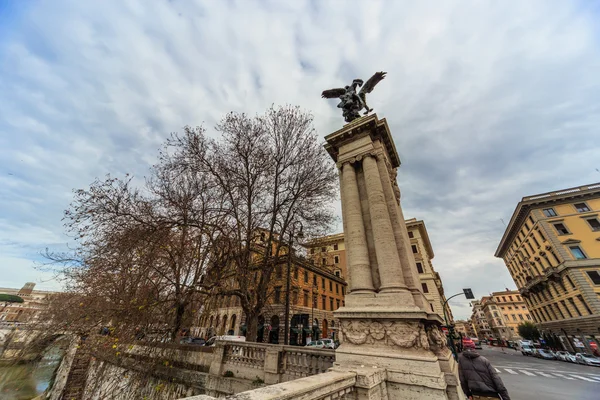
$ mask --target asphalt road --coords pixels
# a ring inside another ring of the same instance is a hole
[[[484,346],[484,350],[476,350],[488,359],[498,372],[508,390],[512,400],[596,400],[600,400],[600,367],[587,366],[559,361],[538,359],[530,356],[524,356],[519,352],[512,349],[505,349],[504,353],[500,348]]]

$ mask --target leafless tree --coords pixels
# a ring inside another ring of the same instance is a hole
[[[319,141],[312,124],[312,116],[296,107],[269,108],[264,116],[250,117],[244,114],[229,113],[216,128],[222,137],[207,143],[202,129],[186,127],[183,135],[173,135],[168,145],[173,151],[170,170],[209,176],[220,196],[227,211],[226,223],[222,225],[222,233],[227,239],[231,253],[216,270],[214,278],[221,284],[216,287],[219,295],[238,297],[246,318],[247,340],[256,340],[258,318],[267,302],[272,274],[276,266],[281,264],[287,252],[286,237],[293,221],[300,221],[312,231],[321,233],[333,222],[333,213],[330,205],[336,193],[336,174],[331,161]]]

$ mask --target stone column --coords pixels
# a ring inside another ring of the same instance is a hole
[[[343,163],[342,174],[342,195],[345,202],[344,207],[344,223],[346,246],[348,254],[348,273],[351,277],[350,284],[350,293],[355,294],[374,292],[373,284],[369,262],[369,257],[360,201],[355,168],[350,162]]]
[[[369,154],[363,158],[363,168],[369,204],[369,208],[373,229],[373,235],[380,276],[381,284],[379,290],[381,293],[392,292],[399,292],[407,289],[404,283],[403,275],[393,231],[380,176],[375,157]]]

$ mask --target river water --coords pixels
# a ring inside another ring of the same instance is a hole
[[[22,364],[6,366],[0,366],[0,400],[29,400],[43,393],[48,387],[54,373],[61,360],[43,360],[37,363]]]

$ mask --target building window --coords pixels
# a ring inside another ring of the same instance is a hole
[[[304,295],[303,302],[304,306],[307,307],[309,306],[309,296],[307,291],[304,291]]]
[[[326,258],[322,258],[322,265],[326,265]]]
[[[517,318],[515,314],[511,314],[511,316],[513,320],[513,321],[517,321]]]
[[[278,267],[277,265],[276,274],[277,278],[281,279],[282,277],[282,267],[280,264]]]
[[[543,209],[543,212],[546,217],[552,217],[557,216],[557,214],[553,208],[546,208],[548,209]]]
[[[294,279],[298,280],[296,279],[298,279],[299,270],[296,266],[296,268],[294,268]]]
[[[317,281],[317,277],[315,273],[313,276],[313,286],[317,286],[318,285]]]
[[[298,294],[299,294],[297,290],[294,290],[292,293],[292,304],[297,304],[298,302]]]
[[[519,314],[519,318],[522,322],[524,319],[522,314]]]
[[[502,301],[505,302],[506,302],[506,297],[504,296],[502,296]]]
[[[304,271],[304,282],[307,283],[308,283],[308,272],[306,271]]]
[[[337,264],[339,263],[339,256],[335,255],[337,256],[334,256],[334,263]]]
[[[416,254],[417,252],[418,254],[418,250],[416,245],[411,245],[412,252]]]
[[[414,238],[414,235],[412,231],[409,231],[408,233],[408,237],[410,238]]]
[[[416,264],[418,272],[419,273],[421,274],[424,273],[423,267],[421,262],[417,262]]]
[[[338,244],[334,244],[333,246],[333,250],[337,251],[338,249]]]
[[[568,300],[573,308],[579,316],[583,316],[582,315],[575,302],[573,298],[569,298]]]
[[[325,288],[326,283],[325,278],[322,278],[322,289],[326,289]]]
[[[513,300],[512,296],[509,295],[508,298],[509,296],[509,301],[513,302]]]
[[[589,277],[595,285],[600,285],[600,273],[597,271],[586,271]]]
[[[310,254],[314,254],[315,253],[315,249],[313,248],[310,249]]]
[[[331,281],[329,283],[329,291],[332,292],[333,290],[333,285]]]
[[[576,246],[569,246],[569,248],[572,254],[575,258],[576,259],[585,259],[587,258],[585,254],[584,254],[582,250],[579,246],[575,245]]]
[[[326,247],[321,247],[321,252],[326,252]]]
[[[340,271],[335,271],[335,275],[338,277],[340,277]]]
[[[586,220],[590,226],[593,232],[594,231],[600,231],[600,221],[596,218],[592,218],[594,219],[588,219]]]
[[[330,297],[329,299],[330,305],[330,310],[332,310],[333,312],[334,308],[334,302],[333,298]]]
[[[313,299],[312,297],[313,302],[312,300],[313,305],[312,305],[313,307],[318,309],[318,306],[317,295],[314,295],[313,293]]]
[[[554,223],[553,225],[559,235],[563,235],[570,234],[569,230],[566,227],[563,223]]]
[[[340,300],[338,299],[336,299],[336,310],[340,308]]]
[[[424,293],[429,293],[428,287],[426,283],[422,283],[422,289]]]
[[[279,304],[281,301],[280,296],[281,298],[281,287],[276,287],[275,289],[274,298],[274,302],[275,304]]]
[[[583,203],[575,203],[574,206],[579,213],[585,212],[589,212],[590,210],[590,208],[586,205],[588,204],[581,202]]]
[[[345,288],[346,287],[342,286],[342,295],[345,295]]]
[[[323,310],[327,310],[326,305],[326,296],[322,296],[322,306]]]

